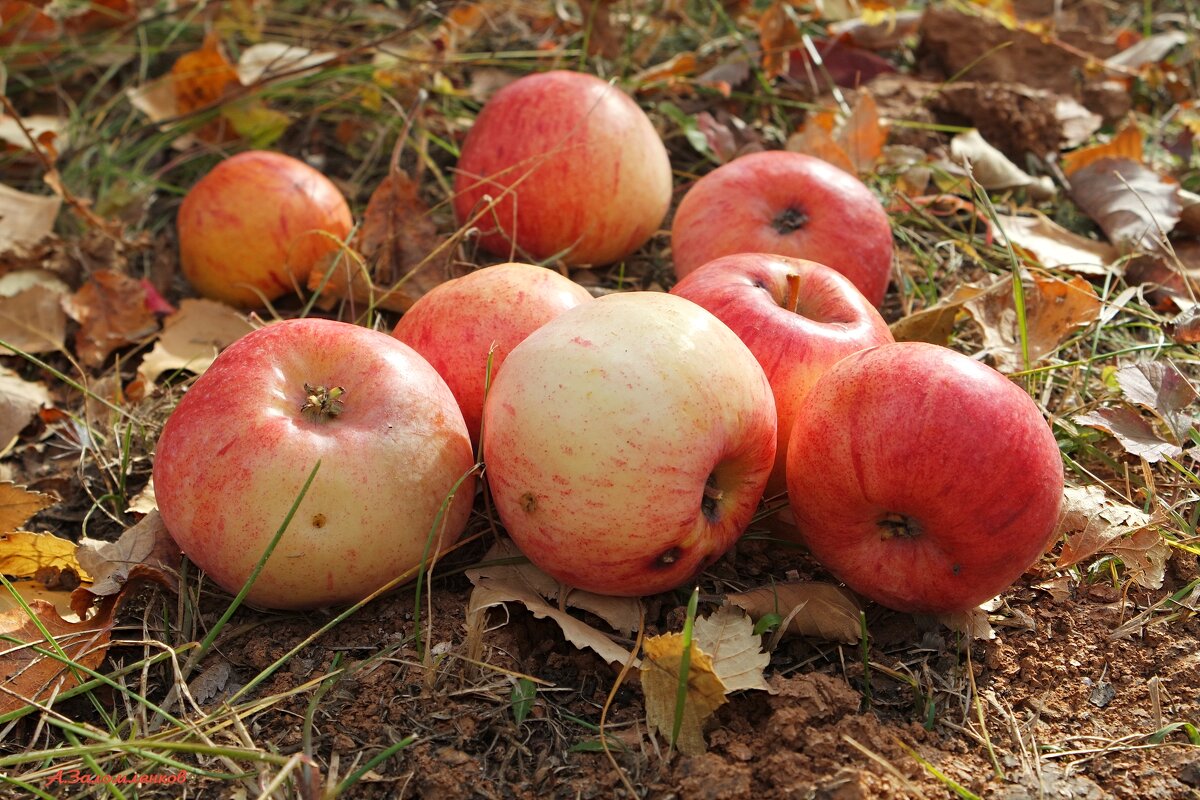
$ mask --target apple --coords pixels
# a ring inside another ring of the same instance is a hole
[[[239,592],[293,504],[316,462],[321,465],[297,512],[247,596],[247,603],[265,608],[302,609],[357,601],[421,562],[426,543],[434,536],[430,558],[455,541],[463,531],[473,502],[474,476],[468,476],[475,462],[464,422],[450,389],[422,357],[388,334],[331,320],[297,319],[270,325],[247,334],[229,346],[191,386],[166,423],[156,448],[153,475],[156,497],[163,522],[183,552],[227,592]],[[442,515],[443,500],[454,497]]]
[[[473,443],[478,444],[490,352],[493,380],[510,351],[530,334],[564,311],[592,299],[588,291],[568,278],[547,268],[519,263],[507,263],[484,268],[438,285],[422,297],[401,317],[391,334],[424,356],[447,383],[459,404]]]
[[[928,343],[906,342],[880,346],[849,355],[828,370],[808,396],[804,413],[797,418],[788,447],[787,486],[799,536],[817,560],[855,591],[898,611],[939,614],[967,610],[1001,593],[1041,556],[1055,533],[1064,482],[1063,467],[1057,444],[1036,403],[1020,388],[994,369],[952,350]]]
[[[480,111],[463,144],[455,178],[453,204],[459,224],[479,228],[481,248],[497,255],[535,261],[559,258],[569,265],[595,265],[620,261],[641,247],[660,227],[672,198],[672,173],[666,149],[645,112],[622,90],[592,75],[568,71],[554,71],[526,76],[499,90]]]
[[[225,159],[195,183],[184,198],[176,218],[182,273],[202,296],[243,307],[258,307],[306,284],[310,270],[326,255],[338,249],[353,227],[353,218],[343,194],[327,177],[300,160],[274,151],[247,151]]]
[[[827,266],[811,261],[759,253],[743,253],[716,259],[691,272],[675,285],[671,292],[703,306],[728,325],[750,349],[762,367],[772,387],[778,418],[778,445],[775,465],[766,491],[770,496],[785,491],[785,466],[788,440],[794,420],[805,409],[805,397],[821,375],[842,357],[859,350],[895,341],[885,320],[848,279]]]
[[[501,521],[518,547],[540,568],[564,584],[600,594],[640,596],[676,588],[721,556],[744,532],[760,501],[776,452],[776,417],[769,382],[751,352],[723,322],[688,300],[658,291],[611,294],[565,311],[513,348],[484,402],[483,448],[488,484]]]
[[[893,246],[891,229],[886,211],[868,187],[852,175],[820,159],[803,154],[784,151],[767,151],[743,155],[700,178],[682,198],[672,223],[671,240],[676,277],[681,278],[710,260],[741,252],[762,252],[812,260],[828,265],[849,278],[873,306],[882,305],[890,277]]]

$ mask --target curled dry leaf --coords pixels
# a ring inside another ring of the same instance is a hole
[[[820,158],[854,175],[869,172],[881,155],[888,135],[888,128],[880,118],[877,105],[872,95],[864,89],[859,92],[858,100],[848,117],[839,125],[834,114],[827,112],[811,115],[800,130],[789,137],[784,149]]]
[[[71,669],[55,657],[37,651],[55,652],[54,646],[44,638],[39,626],[44,627],[73,664],[95,670],[104,660],[114,624],[117,601],[115,597],[105,602],[92,617],[80,622],[66,622],[51,603],[35,599],[29,604],[38,622],[30,618],[23,608],[0,613],[0,634],[10,640],[0,650],[0,715],[46,699],[87,679],[88,675],[77,668]]]
[[[369,200],[360,229],[353,243],[365,263],[365,267],[344,253],[335,252],[326,268],[315,267],[310,275],[308,288],[329,299],[344,298],[362,302],[373,301],[376,307],[403,312],[425,293],[451,276],[433,262],[432,256],[443,244],[424,200],[419,196],[417,183],[403,171],[394,170],[377,186]]]
[[[1166,423],[1180,443],[1188,441],[1188,432],[1195,426],[1195,418],[1187,409],[1198,399],[1197,390],[1172,362],[1164,360],[1122,366],[1117,371],[1115,377],[1126,399],[1130,402],[1150,410]]]
[[[1119,257],[1117,249],[1107,243],[1091,240],[1067,230],[1039,212],[1028,216],[995,215],[997,224],[994,228],[997,241],[1001,244],[1008,242],[1026,253],[1038,264],[1044,267],[1062,269],[1080,274],[1102,276],[1108,274]]]
[[[727,596],[728,602],[742,608],[756,620],[768,614],[777,614],[787,622],[787,632],[796,635],[816,637],[832,641],[851,643],[857,642],[860,636],[859,603],[851,593],[833,584],[816,582],[789,582],[774,584]]]
[[[996,634],[989,618],[989,613],[995,607],[989,607],[989,603],[963,611],[937,615],[936,620],[947,628],[971,639],[991,640],[996,638]]]
[[[547,597],[557,597],[565,588],[529,563],[488,564],[493,561],[508,561],[516,558],[525,559],[510,542],[504,542],[492,548],[483,560],[483,565],[467,571],[467,576],[474,585],[467,609],[468,647],[481,646],[485,609],[511,602],[519,602],[538,618],[550,618],[559,626],[567,640],[577,647],[591,649],[611,664],[629,663],[635,656],[613,640],[612,636],[567,613],[566,606],[573,606],[588,610],[617,627],[632,628],[640,618],[639,601],[635,598],[606,597],[584,592],[570,591],[556,607],[548,602]]]
[[[158,330],[158,321],[147,299],[145,289],[139,281],[116,271],[107,269],[95,271],[78,292],[63,302],[68,314],[80,324],[75,341],[77,354],[84,363],[93,367],[100,366],[113,350],[134,343]]]
[[[4,453],[15,440],[20,432],[37,414],[40,409],[51,404],[50,394],[45,385],[24,380],[16,373],[0,365],[0,454]]]
[[[153,511],[136,524],[125,530],[115,543],[83,538],[75,555],[79,563],[92,577],[92,585],[78,591],[85,592],[93,598],[118,594],[127,583],[136,578],[153,580],[173,591],[178,589],[177,575],[181,559],[179,547],[169,535],[158,512]]]
[[[1082,210],[1098,224],[1112,243],[1120,248],[1128,250],[1161,251],[1163,238],[1173,229],[1180,219],[1181,205],[1177,195],[1178,185],[1173,179],[1160,175],[1144,165],[1127,159],[1103,158],[1076,171],[1072,176],[1072,198]]]
[[[317,70],[320,66],[336,59],[337,55],[331,52],[315,51],[305,47],[281,42],[262,42],[245,49],[239,57],[236,69],[237,78],[242,85],[249,86],[283,75],[294,77],[311,73]]]
[[[1087,141],[1103,124],[1102,116],[1093,112],[1070,96],[1058,95],[1055,102],[1055,116],[1061,127],[1062,134],[1061,147],[1066,148],[1075,148]]]
[[[62,204],[62,197],[55,195],[50,196],[34,195],[14,189],[4,184],[0,184],[0,253],[21,245],[33,245],[50,234]]]
[[[0,481],[0,534],[15,531],[34,515],[40,511],[53,505],[57,502],[52,496],[19,486],[10,481]]]
[[[1169,322],[1163,325],[1164,330],[1172,340],[1179,344],[1195,344],[1200,343],[1200,305],[1179,314]]]
[[[1109,432],[1127,452],[1153,463],[1160,461],[1164,458],[1178,458],[1182,453],[1182,448],[1178,444],[1164,440],[1155,430],[1148,420],[1135,410],[1127,406],[1122,405],[1102,408],[1072,417],[1075,422]]]
[[[1175,30],[1158,33],[1138,41],[1131,46],[1106,59],[1104,65],[1124,75],[1128,69],[1136,70],[1146,66],[1160,63],[1177,47],[1185,45],[1189,40],[1189,35],[1182,31]]]
[[[703,753],[706,748],[703,732],[704,723],[727,699],[729,692],[745,689],[772,691],[762,674],[771,659],[761,648],[761,640],[748,616],[726,604],[710,616],[695,619],[687,680],[688,685],[679,737],[675,744],[682,754],[691,755]],[[682,634],[672,633],[647,638],[643,643],[644,658],[641,667],[641,678],[649,727],[669,739],[673,730],[684,648]]]
[[[1139,162],[1143,162],[1144,140],[1143,135],[1136,122],[1131,120],[1122,126],[1110,140],[1075,150],[1064,155],[1061,164],[1064,175],[1071,177],[1079,170],[1102,159],[1121,159]]]
[[[1170,555],[1170,550],[1157,526],[1160,521],[1137,508],[1110,500],[1100,486],[1068,487],[1064,490],[1063,504],[1058,527],[1059,534],[1066,537],[1056,566],[1060,569],[1074,565],[1099,554],[1110,553],[1121,559],[1130,577],[1144,587],[1152,589],[1160,588],[1163,581],[1165,564]]]
[[[948,342],[966,302],[986,292],[993,292],[1003,287],[996,283],[987,288],[970,284],[959,284],[949,297],[943,299],[933,306],[914,313],[900,319],[890,325],[890,329],[896,341],[921,341],[944,345]]]
[[[182,370],[198,374],[207,369],[220,351],[254,328],[247,318],[226,304],[206,299],[183,299],[179,311],[163,319],[163,327],[153,348],[143,359],[138,371],[145,380],[153,382],[162,374]]]
[[[1007,158],[1003,153],[983,139],[978,130],[973,129],[957,135],[951,140],[950,147],[951,156],[956,162],[969,166],[975,179],[985,190],[992,191],[1023,189],[1036,201],[1055,197],[1058,191],[1048,176],[1035,177],[1028,174]]]
[[[997,369],[1006,373],[1030,367],[1052,352],[1078,328],[1089,325],[1099,317],[1102,305],[1090,283],[1077,276],[1066,281],[1045,275],[1034,274],[1023,280],[1029,365],[1025,364],[1010,275],[998,282],[995,291],[990,290],[963,304],[981,327],[985,352],[992,357]]]

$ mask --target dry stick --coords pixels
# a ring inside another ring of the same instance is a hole
[[[605,729],[607,714],[616,694],[633,665],[637,660],[637,654],[640,650],[644,638],[645,628],[645,606],[639,601],[639,621],[638,634],[629,658],[623,665],[614,684],[611,688],[601,712],[599,727],[599,732],[601,747],[631,797],[636,798],[637,793],[625,773],[617,762],[608,745]]]
[[[969,641],[966,648],[967,662],[967,672],[972,693],[972,701],[975,708],[979,723],[981,736],[993,766],[996,777],[1002,780],[1007,780],[990,738],[980,697],[975,679]]]

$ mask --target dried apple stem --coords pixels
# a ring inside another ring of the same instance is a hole
[[[789,273],[786,277],[787,292],[785,300],[785,308],[794,313],[798,313],[798,307],[800,292],[800,276],[796,273]]]

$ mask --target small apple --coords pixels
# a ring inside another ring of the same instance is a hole
[[[221,587],[234,594],[241,589],[289,511],[317,460],[322,462],[311,487],[245,600],[254,606],[282,609],[301,609],[357,601],[419,563],[431,535],[430,558],[456,540],[463,531],[473,502],[474,476],[455,486],[472,469],[474,459],[462,414],[445,382],[416,352],[387,334],[331,320],[299,319],[273,324],[245,335],[221,353],[190,388],[167,421],[157,446],[152,478],[163,523],[184,553]],[[443,501],[453,493],[453,501],[442,515]]]
[[[822,374],[842,357],[859,350],[895,341],[885,321],[849,280],[827,266],[811,261],[758,253],[746,253],[717,258],[685,276],[670,292],[696,302],[722,320],[740,337],[760,363],[772,387],[778,418],[778,445],[775,465],[766,491],[770,495],[784,492],[787,445],[793,422],[805,408],[805,397]]]
[[[519,263],[507,263],[484,268],[438,285],[421,297],[401,318],[391,334],[424,356],[444,379],[458,401],[473,443],[478,443],[490,351],[493,380],[510,351],[530,334],[564,311],[592,299],[588,291],[568,278],[547,268]]]
[[[277,152],[247,151],[226,159],[197,181],[184,198],[176,218],[182,273],[201,295],[242,307],[260,306],[306,284],[310,270],[323,256],[336,250],[353,228],[352,216],[343,194],[326,176],[299,160]]]
[[[459,224],[476,226],[481,232],[480,245],[493,254],[537,261],[558,258],[571,265],[607,264],[623,259],[643,245],[660,227],[672,197],[672,173],[666,149],[645,112],[622,90],[592,75],[568,71],[553,71],[524,77],[498,91],[479,113],[463,144],[454,184],[454,208]]]
[[[883,345],[847,356],[827,371],[807,398],[805,411],[797,418],[789,443],[787,469],[789,500],[800,538],[823,565],[855,591],[895,610],[935,614],[967,610],[1001,593],[1043,554],[1055,531],[1064,484],[1063,466],[1056,441],[1034,401],[1020,388],[994,369],[952,350],[928,343],[909,342]]]
[[[597,593],[630,596],[651,594],[679,586],[722,555],[744,532],[761,499],[776,449],[776,416],[769,383],[752,354],[729,328],[695,303],[661,292],[629,292],[605,296],[562,313],[512,349],[484,404],[483,444],[487,479],[500,519],[518,547],[538,566],[564,584]]]
[[[742,252],[762,252],[812,260],[828,265],[849,278],[873,306],[880,306],[885,296],[890,276],[893,246],[891,229],[886,211],[870,189],[857,178],[820,159],[803,154],[784,151],[767,151],[743,155],[700,178],[684,196],[675,214],[671,234],[675,273],[680,279],[711,259]]]

